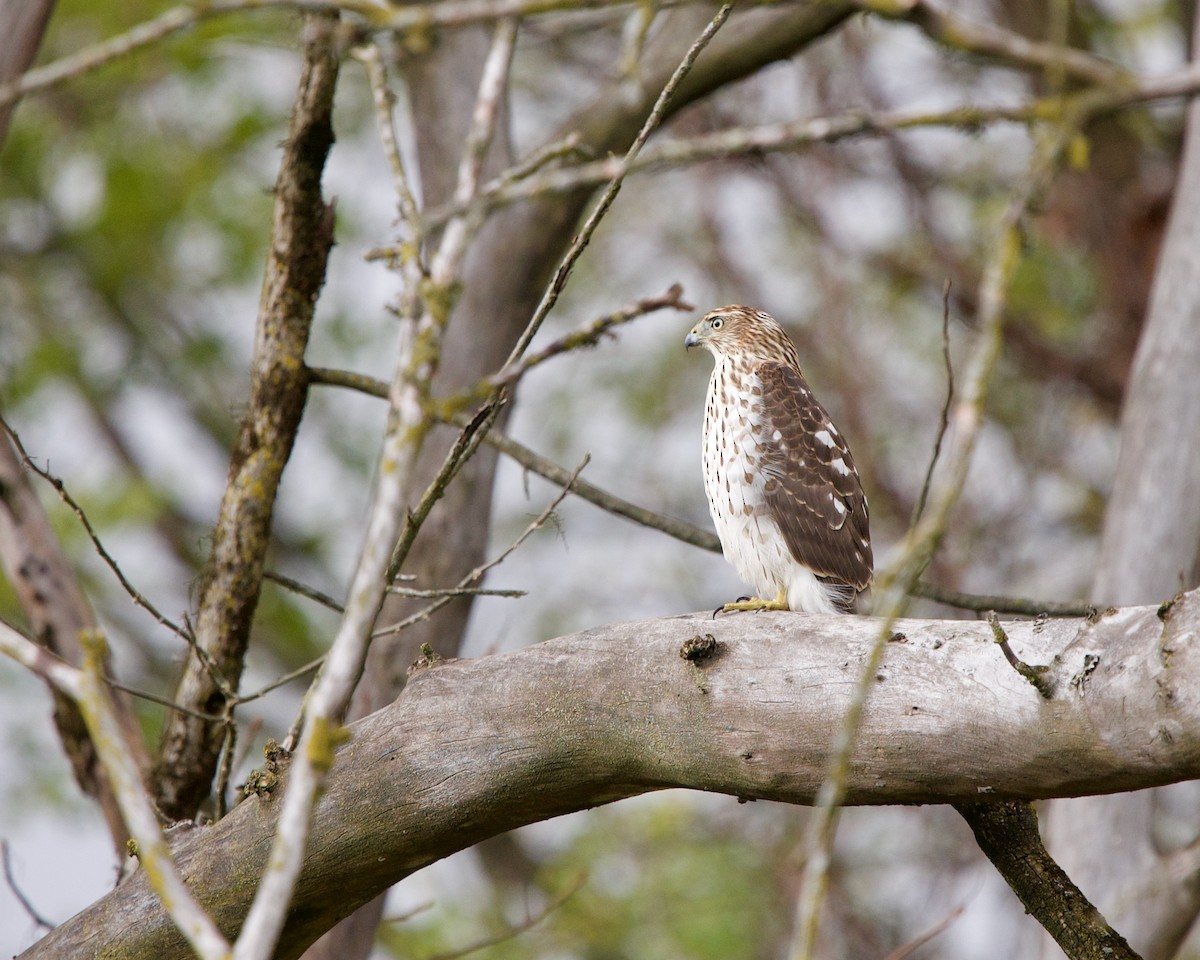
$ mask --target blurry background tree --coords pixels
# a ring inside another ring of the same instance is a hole
[[[1034,136],[1021,105],[1090,85],[1119,90],[1117,67],[1156,77],[1188,62],[1192,5],[1005,2],[960,13],[978,32],[954,31],[923,3],[888,18],[847,3],[797,3],[735,11],[676,94],[666,126],[645,151],[662,161],[628,179],[534,346],[678,281],[698,308],[734,301],[762,306],[789,324],[809,377],[855,445],[883,561],[911,519],[944,398],[941,286],[951,280],[952,351],[960,354],[997,213],[1029,163]],[[63,479],[129,580],[173,620],[204,606],[205,562],[250,386],[248,369],[285,119],[297,86],[299,17],[287,8],[203,19],[35,92],[15,110],[0,159],[0,402],[33,457]],[[1184,411],[1166,430],[1126,414],[1126,424],[1189,480],[1156,502],[1193,555],[1165,554],[1158,579],[1118,593],[1127,546],[1100,536],[1121,517],[1145,528],[1132,502],[1110,507],[1124,404],[1180,165],[1184,107],[1171,100],[1106,112],[1091,122],[1030,224],[1009,299],[1005,346],[970,478],[928,579],[953,590],[1110,602],[1152,602],[1194,583],[1199,470],[1179,453],[1198,432],[1187,377],[1147,372]],[[377,944],[397,956],[432,956],[544,919],[479,956],[778,957],[789,942],[804,810],[681,795],[635,802],[493,840],[398,887]],[[500,123],[482,168],[484,182],[551,144],[563,149],[510,191],[546,189],[490,212],[468,249],[433,393],[445,397],[502,367],[608,170],[571,182],[570,167],[626,150],[671,72],[716,7],[564,3],[561,10],[521,19]],[[391,76],[403,151],[434,241],[453,202],[458,167],[493,29],[492,19],[369,32],[348,12],[336,40],[340,69],[324,195],[336,199],[336,239],[304,359],[311,366],[392,380],[406,252],[363,256],[397,238],[394,176],[380,142],[371,71]],[[374,648],[353,709],[363,715],[394,699],[419,643],[467,657],[613,620],[711,607],[740,589],[720,558],[571,499],[486,582],[530,591],[524,598],[462,597]],[[707,364],[682,355],[686,316],[666,312],[630,325],[591,351],[569,353],[530,371],[498,427],[568,469],[592,451],[585,479],[652,509],[707,527],[697,445]],[[913,957],[1034,956],[1040,938],[949,810],[846,811],[832,878],[829,956],[883,956],[949,916],[954,922]],[[9,840],[17,886],[56,922],[96,898],[111,877],[111,841],[53,744],[43,685],[5,661],[0,832]],[[359,547],[386,406],[364,392],[314,385],[274,505],[266,567],[341,599]],[[419,535],[403,571],[422,589],[448,586],[513,540],[553,494],[552,486],[485,449],[465,466]],[[59,537],[113,646],[113,671],[124,685],[172,700],[186,645],[131,604],[73,516],[43,489]],[[321,654],[337,626],[337,614],[268,580],[248,602],[254,618],[240,689],[252,691]],[[90,4],[59,2],[37,56],[51,65],[143,21],[166,22],[162,3]],[[1148,877],[1196,838],[1197,791],[1186,786],[1140,800],[1137,841]],[[305,685],[303,678],[237,708],[230,783],[244,779],[267,735],[286,731]],[[1158,308],[1180,325],[1160,341],[1175,370],[1197,370],[1196,290]],[[216,756],[172,772],[189,781],[174,815],[211,814]],[[313,950],[364,956],[385,906],[382,900]],[[1,949],[18,950],[39,934],[8,891],[0,891]],[[1169,938],[1139,943],[1149,957],[1174,956],[1198,905],[1172,900]],[[434,477],[457,431],[439,427],[422,450],[413,490]],[[132,699],[152,756],[170,716],[160,702]],[[856,137],[823,135],[806,118],[865,117]],[[69,845],[93,865],[67,885],[51,867]],[[392,599],[380,619],[391,624],[429,601]],[[1171,244],[1194,279],[1196,242],[1181,233]],[[1200,890],[1193,864],[1172,859],[1179,889]],[[1043,56],[1020,38],[1070,45],[1078,54]],[[1154,893],[1133,886],[1118,895],[1132,914]],[[19,600],[2,586],[0,614],[21,622]],[[961,107],[979,110],[937,123],[921,116]],[[193,707],[221,714],[220,695]]]

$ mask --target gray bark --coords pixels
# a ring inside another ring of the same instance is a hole
[[[870,618],[807,616],[783,613],[713,619],[701,614],[607,626],[507,654],[434,666],[417,673],[398,701],[352,726],[353,740],[341,750],[315,814],[304,870],[277,955],[293,958],[333,923],[401,878],[455,851],[517,826],[657,789],[681,787],[802,804],[811,803],[827,768],[828,750],[880,625]],[[1020,622],[1007,625],[1011,646],[1028,663],[1048,664],[1053,696],[1045,698],[1008,664],[986,624],[960,621],[901,621],[877,676],[846,786],[850,804],[897,804],[1056,797],[1133,789],[1200,777],[1200,593],[1192,593],[1163,613],[1154,607],[1128,608],[1090,621]],[[174,849],[188,883],[227,934],[236,935],[269,849],[279,805],[276,798],[250,798],[219,823],[182,834]],[[186,958],[187,946],[137,875],[26,951],[27,959],[77,957]],[[706,633],[719,643],[713,656],[695,662],[680,658],[681,644]]]
[[[29,68],[35,58],[54,6],[53,0],[0,0],[0,84],[12,80]],[[0,146],[4,142],[13,111],[18,106],[15,102],[0,106]]]
[[[1197,583],[1200,573],[1200,285],[1200,104],[1194,100],[1188,112],[1184,151],[1168,227],[1152,291],[1146,325],[1139,344],[1121,422],[1121,447],[1112,495],[1107,506],[1100,559],[1091,595],[1097,603],[1144,603],[1166,598]],[[1147,960],[1166,960],[1175,954],[1200,910],[1200,870],[1193,853],[1161,848],[1155,829],[1160,799],[1153,791],[1127,795],[1055,802],[1045,818],[1047,843],[1052,854],[1098,908]],[[1184,799],[1192,805],[1194,822],[1200,822],[1200,806],[1194,791]],[[1047,943],[1043,956],[1061,955]]]

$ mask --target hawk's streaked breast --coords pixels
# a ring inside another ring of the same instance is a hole
[[[804,382],[792,343],[770,315],[731,305],[708,314],[689,334],[687,345],[704,345],[716,359],[707,394],[703,454],[705,485],[715,525],[726,556],[741,577],[765,599],[784,593],[789,609],[811,612],[844,611],[872,577],[872,562],[866,502],[852,458],[842,436]]]

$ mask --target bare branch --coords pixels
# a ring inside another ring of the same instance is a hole
[[[50,485],[64,504],[72,511],[83,527],[98,554],[136,605],[145,610],[161,625],[182,638],[187,638],[187,632],[161,613],[141,592],[136,589],[104,546],[82,507],[67,490],[63,481],[34,462],[27,452],[18,435],[7,422],[0,418],[0,427],[16,449],[24,466]]]
[[[940,457],[943,440],[949,427],[949,416],[954,397],[954,378],[950,347],[949,324],[949,298],[951,283],[948,277],[943,286],[942,338],[943,365],[946,371],[946,398],[941,410],[938,427],[922,487],[913,515],[912,525],[919,521],[924,511],[936,466]]]
[[[852,694],[852,680],[870,656],[880,624],[874,619],[768,613],[714,622],[702,614],[604,626],[474,661],[445,662],[417,672],[396,702],[353,726],[351,745],[339,752],[313,821],[310,852],[278,953],[291,958],[349,910],[438,858],[520,825],[652,790],[679,787],[796,803],[813,803],[829,763],[831,735]],[[1097,619],[1005,623],[1013,647],[1027,659],[1052,664],[1059,693],[1050,706],[1005,662],[982,622],[901,620],[893,625],[908,641],[888,645],[847,787],[846,803],[893,804],[1025,799],[1135,789],[1200,776],[1200,646],[1189,640],[1200,628],[1200,590],[1172,606],[1164,623],[1155,606],[1127,608]],[[246,915],[245,891],[257,881],[283,806],[276,797],[244,801],[220,822],[180,837],[175,855],[220,926],[237,930]],[[188,947],[168,923],[144,880],[135,876],[33,947],[23,960],[64,957],[103,942],[111,954],[138,960],[184,960]],[[697,634],[712,633],[716,654],[700,662],[680,659],[680,644]],[[294,764],[279,787],[285,797],[294,785]]]
[[[990,611],[1011,615],[1063,617],[1088,617],[1097,615],[1098,606],[1081,601],[1076,602],[1048,601],[1006,596],[962,593],[922,580],[910,587],[910,595],[921,597],[952,607],[983,613]]]
[[[505,364],[506,369],[516,363],[523,355],[564,288],[579,257],[590,241],[592,235],[614,201],[622,186],[629,164],[635,159],[650,136],[659,126],[674,93],[690,71],[697,58],[729,16],[733,4],[725,3],[689,49],[661,92],[634,140],[624,156],[624,168],[611,178],[560,262],[538,306],[524,331],[518,339]]]
[[[73,664],[83,662],[79,637],[98,628],[96,617],[25,470],[49,477],[32,462],[14,431],[0,417],[0,561],[38,644]],[[77,782],[84,793],[97,799],[118,856],[122,853],[128,829],[83,717],[75,703],[51,684],[54,707],[54,721]],[[137,765],[143,770],[149,765],[130,703],[118,695],[113,702],[131,743]],[[93,544],[122,581],[124,577],[99,542],[78,505],[73,509],[92,537]],[[69,505],[74,504],[59,481],[51,478],[51,483]]]
[[[325,654],[279,677],[252,693],[241,695],[237,701],[240,705],[260,698],[278,688],[317,670],[322,666],[325,660]]]
[[[0,23],[4,23],[4,30],[0,37],[0,82],[6,82],[26,71],[35,58],[55,4],[54,0],[0,0]],[[4,143],[16,102],[9,102],[0,107],[0,146]]]
[[[321,194],[321,177],[333,137],[331,114],[341,54],[335,41],[336,20],[321,16],[306,21],[304,65],[275,189],[274,221],[258,316],[247,409],[230,458],[229,476],[212,536],[211,554],[199,592],[195,634],[198,649],[203,650],[223,683],[214,680],[214,672],[195,651],[188,656],[174,699],[184,706],[213,713],[214,700],[229,706],[229,692],[236,690],[261,589],[265,558],[270,542],[275,497],[296,436],[307,397],[307,376],[303,363],[316,301],[324,281],[328,254],[333,242],[333,213]],[[210,789],[225,730],[184,713],[170,714],[161,743],[155,779],[160,808],[176,819],[190,818]]]
[[[714,552],[721,552],[720,542],[715,533],[678,519],[639,506],[601,489],[582,479],[577,479],[571,486],[572,493],[609,512],[650,528],[659,530],[683,542]],[[526,469],[560,486],[565,485],[571,477],[571,472],[501,432],[490,429],[483,437],[483,441],[520,464]],[[384,382],[363,374],[327,368],[310,368],[312,382],[353,389],[377,397],[386,397],[387,386]],[[471,422],[463,415],[446,416],[445,422],[463,428]],[[995,604],[989,604],[986,609],[1005,609]]]
[[[145,791],[134,753],[123,733],[103,676],[106,642],[98,631],[81,637],[85,665],[79,670],[52,656],[4,622],[0,621],[0,651],[42,675],[79,706],[126,823],[135,841],[142,872],[162,906],[196,954],[204,960],[229,960],[229,944],[183,881],[165,841],[155,811]]]
[[[964,105],[941,111],[909,110],[874,112],[857,110],[846,114],[750,127],[737,127],[691,137],[682,137],[651,145],[631,160],[613,157],[545,171],[518,181],[502,175],[482,186],[477,202],[491,209],[549,193],[562,193],[632,173],[742,156],[747,154],[797,151],[819,143],[833,143],[856,137],[934,127],[955,128],[969,134],[983,126],[1004,123],[1025,124],[1070,116],[1086,121],[1131,105],[1195,94],[1200,88],[1200,65],[1191,64],[1170,73],[1118,85],[1035,98],[1021,104],[985,106]],[[426,212],[426,223],[432,227],[463,211],[451,204]],[[391,248],[381,248],[372,254],[383,257]]]
[[[1067,956],[1081,960],[1141,960],[1122,936],[1110,926],[1082,892],[1048,854],[1041,840],[1036,813],[1028,801],[1014,800],[997,802],[979,801],[953,804],[956,810],[972,829],[980,848],[1010,885],[1025,907],[1054,938]]]
[[[292,592],[312,600],[332,611],[339,613],[344,611],[343,605],[334,598],[327,594],[292,578],[274,571],[266,570],[263,575],[264,579],[275,583]]]
[[[553,342],[537,352],[510,363],[487,379],[484,383],[493,388],[510,387],[531,369],[551,358],[584,347],[595,346],[604,336],[611,336],[614,328],[652,312],[668,308],[684,312],[696,310],[694,306],[682,299],[683,287],[676,282],[662,294],[641,299],[628,304],[617,311],[596,319],[583,327]]]
[[[284,798],[270,861],[235,946],[235,960],[256,960],[270,956],[282,928],[306,848],[314,801],[332,762],[334,748],[342,736],[340,724],[362,672],[374,622],[381,608],[392,556],[411,491],[413,470],[430,424],[422,408],[439,361],[451,294],[473,229],[465,216],[448,223],[431,265],[428,292],[422,295],[421,317],[402,316],[402,343],[390,393],[390,403],[366,534],[338,632],[303,706],[304,728],[293,760],[291,784]],[[480,165],[492,138],[508,76],[517,29],[516,21],[506,20],[498,24],[480,82],[473,119],[459,170],[455,198],[468,201],[476,190]]]
[[[576,482],[578,475],[586,466],[591,457],[586,454],[578,467],[568,478],[562,489],[540,514],[530,522],[522,532],[509,546],[493,559],[473,569],[461,579],[455,589],[441,592],[441,596],[433,603],[411,615],[391,625],[376,629],[374,637],[394,634],[424,620],[482,578],[488,571],[501,563],[525,542],[534,532],[542,527],[569,493]]]
[[[422,599],[451,598],[461,597],[490,596],[506,598],[520,598],[528,595],[528,591],[513,589],[457,588],[437,589],[421,589],[390,586],[388,592],[399,596]]]
[[[934,40],[950,48],[992,58],[1003,64],[1068,75],[1097,85],[1118,88],[1132,83],[1133,75],[1117,64],[1076,48],[1033,40],[995,24],[971,20],[926,0],[855,0],[860,9],[888,19],[904,20],[915,24]]]
[[[105,680],[109,687],[122,692],[132,697],[163,706],[172,711],[186,713],[205,721],[213,723],[223,723],[227,722],[227,717],[198,710],[182,705],[162,696],[125,685],[110,677],[106,677]]]
[[[889,953],[883,960],[905,960],[921,947],[930,942],[946,930],[964,911],[966,905],[960,904],[953,909],[932,927],[907,943]]]
[[[11,892],[31,919],[40,927],[48,931],[54,928],[56,924],[46,919],[39,913],[26,896],[16,881],[12,869],[9,845],[6,840],[0,838],[0,862],[2,862],[4,878]]]
[[[1029,170],[1011,194],[980,283],[976,343],[970,359],[964,389],[953,413],[957,441],[942,479],[933,493],[930,510],[910,530],[898,559],[876,578],[876,607],[882,618],[882,626],[858,681],[833,746],[831,763],[809,824],[809,852],[798,904],[792,957],[807,960],[814,949],[821,907],[827,887],[833,837],[844,787],[867,700],[876,684],[876,677],[896,620],[905,607],[910,591],[928,565],[943,538],[951,512],[963,489],[978,433],[982,425],[988,386],[1002,343],[1004,311],[1009,281],[1019,259],[1021,226],[1034,199],[1056,173],[1062,152],[1078,128],[1066,124],[1044,133]]]
[[[395,95],[388,82],[381,52],[375,43],[355,49],[355,58],[363,65],[372,91],[373,101],[380,138],[392,174],[401,220],[408,225],[412,234],[409,241],[414,244],[413,257],[417,256],[422,229],[419,209],[412,191],[400,148],[393,113]]]
[[[432,955],[428,960],[456,960],[512,940],[539,925],[553,913],[559,909],[582,888],[587,879],[587,873],[581,872],[574,882],[565,891],[554,898],[541,910],[529,916],[522,922],[515,924],[499,935],[482,939],[462,949]]]
[[[428,485],[416,505],[407,512],[402,530],[392,554],[386,577],[390,583],[401,577],[400,569],[407,558],[418,533],[435,505],[445,494],[447,488],[459,471],[474,455],[482,438],[486,435],[499,415],[502,405],[497,401],[484,406],[470,419],[464,418],[460,425],[460,433],[446,455],[438,472]]]
[[[652,529],[656,529],[683,542],[714,552],[721,552],[720,542],[715,532],[676,518],[644,508],[608,492],[582,479],[577,479],[571,486],[572,493],[604,510]],[[534,473],[554,483],[565,484],[570,476],[569,471],[536,453],[505,434],[490,430],[485,438],[485,442]]]

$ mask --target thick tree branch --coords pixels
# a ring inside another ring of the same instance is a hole
[[[607,626],[483,660],[446,663],[420,670],[397,702],[352,726],[353,740],[340,751],[315,814],[306,861],[278,955],[292,958],[335,921],[397,880],[450,853],[519,825],[653,790],[676,787],[811,804],[825,774],[831,742],[880,626],[873,618],[806,616],[786,613],[711,619],[705,614]],[[846,803],[883,804],[1026,799],[1128,790],[1200,776],[1200,647],[1190,640],[1200,628],[1200,592],[1173,604],[1163,620],[1154,606],[1123,609],[1098,619],[1006,624],[1011,644],[1025,661],[1052,664],[1057,694],[1047,701],[1007,664],[986,624],[960,621],[897,621],[904,642],[888,644],[846,782]],[[188,831],[174,852],[191,886],[227,936],[237,932],[262,869],[281,807],[277,790],[271,797],[250,799],[212,827]],[[114,956],[160,960],[186,956],[186,947],[142,879],[134,878],[52,933],[23,956],[31,959],[67,956],[84,944]],[[717,642],[706,659],[681,659],[680,646],[707,633]]]
[[[333,236],[333,212],[321,196],[321,176],[333,139],[331,113],[340,55],[333,37],[335,21],[323,16],[309,20],[303,72],[276,186],[274,224],[258,320],[248,407],[232,454],[228,481],[214,532],[212,551],[200,592],[195,628],[197,642],[220,675],[219,679],[194,651],[188,657],[174,699],[186,707],[220,715],[237,685],[261,586],[276,493],[296,435],[306,399],[308,381],[303,358]],[[223,728],[177,711],[168,717],[155,778],[161,810],[177,819],[189,818],[209,791],[222,739]]]
[[[1041,840],[1036,813],[1028,801],[973,801],[953,805],[971,828],[981,849],[1009,884],[1030,914],[1039,921],[1071,960],[1141,960],[1122,936],[1112,928],[1047,852]]]

